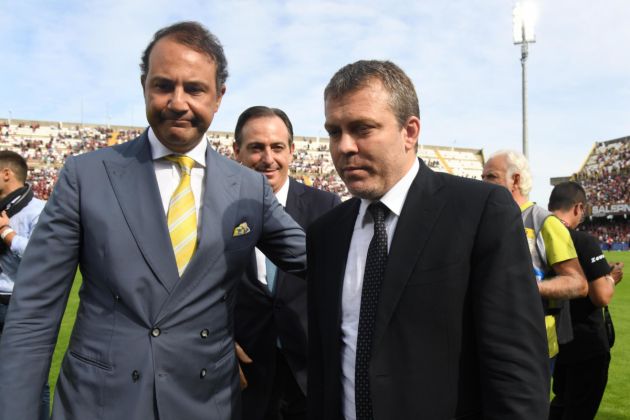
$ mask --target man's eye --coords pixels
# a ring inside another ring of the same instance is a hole
[[[330,129],[332,130],[327,130],[327,132],[330,138],[336,138],[340,136],[340,130],[334,130]]]
[[[156,82],[154,86],[159,90],[165,91],[169,89],[170,88],[170,84],[166,82]]]
[[[203,90],[201,87],[197,86],[191,86],[186,88],[186,91],[191,94],[198,94],[203,92]]]

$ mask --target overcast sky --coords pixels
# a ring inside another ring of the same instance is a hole
[[[120,0],[106,1],[58,1],[0,0],[0,72],[3,83],[0,89],[0,117],[136,125],[146,125],[138,68],[141,53],[156,29],[181,20],[198,20],[216,34],[224,45],[229,64],[228,91],[210,129],[232,132],[239,112],[252,105],[268,105],[284,109],[291,118],[297,135],[324,136],[322,90],[337,68],[359,59],[390,59],[402,67],[412,78],[419,94],[422,120],[421,144],[482,148],[486,156],[500,149],[521,149],[521,83],[520,48],[512,44],[512,0],[286,1],[223,0],[209,1]],[[528,64],[530,157],[534,179],[532,198],[545,206],[549,195],[548,177],[568,175],[578,170],[594,142],[630,136],[630,0],[547,0],[538,2],[537,42],[531,46]]]

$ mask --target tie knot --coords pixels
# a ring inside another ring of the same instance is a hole
[[[180,167],[185,173],[190,174],[191,171],[194,165],[194,160],[188,156],[180,155],[170,155],[165,157],[168,160],[177,163]]]
[[[375,223],[383,223],[389,211],[389,210],[382,202],[378,201],[370,204],[367,209],[373,217]]]

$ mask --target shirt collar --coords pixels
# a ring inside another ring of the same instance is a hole
[[[419,171],[419,160],[415,158],[412,166],[404,176],[384,195],[378,201],[382,202],[396,217],[400,216],[407,195],[412,183]],[[366,224],[365,215],[368,206],[375,200],[361,199],[358,217],[363,220],[362,225]]]
[[[157,137],[151,127],[148,128],[148,137],[151,147],[152,159],[155,161],[163,158],[169,155],[178,154],[172,151],[162,144]],[[191,150],[184,154],[184,155],[193,159],[196,163],[202,167],[206,167],[206,158],[207,142],[204,135],[202,140]]]
[[[528,201],[524,203],[520,207],[521,212],[525,211],[525,210],[534,205],[534,203],[530,201]]]
[[[283,185],[278,191],[275,195],[276,198],[280,204],[284,207],[286,207],[287,197],[288,197],[289,185],[289,178],[287,177]]]

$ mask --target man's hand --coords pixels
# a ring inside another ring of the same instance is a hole
[[[616,285],[622,280],[623,274],[624,263],[622,262],[612,263],[611,266],[612,269],[610,273],[611,276],[614,280]]]
[[[254,362],[246,353],[237,342],[235,345],[236,355],[239,361],[239,368],[240,386],[241,390],[245,389],[248,385],[246,378],[243,372],[241,367],[241,363],[248,364]]]
[[[3,210],[0,214],[0,227],[8,226],[10,222],[10,219],[6,212],[6,211]]]

